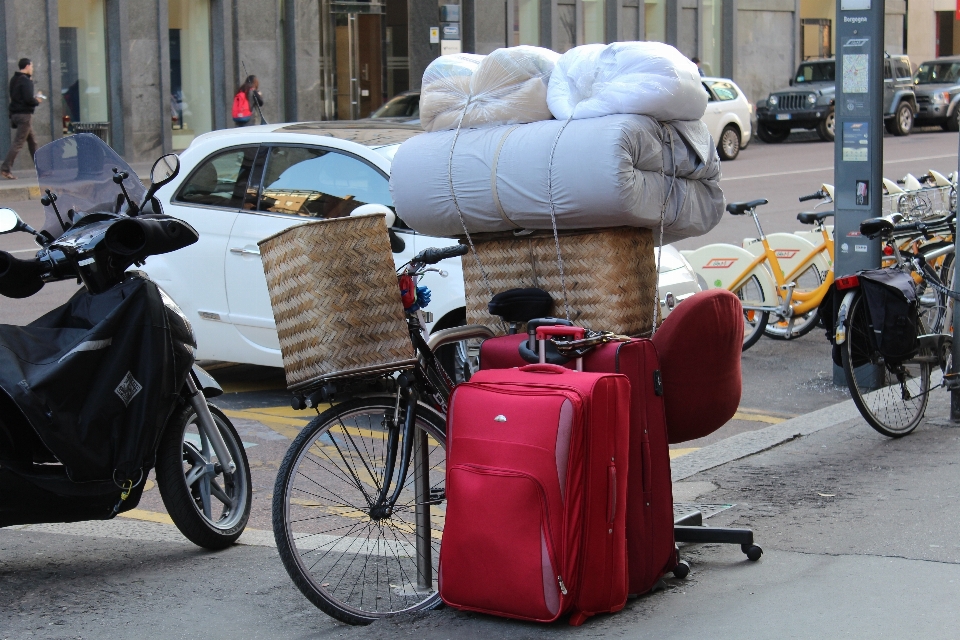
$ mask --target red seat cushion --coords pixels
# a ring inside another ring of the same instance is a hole
[[[722,288],[697,293],[679,304],[664,321],[653,338],[659,357],[664,390],[664,401],[669,442],[675,444],[703,437],[715,431],[731,419],[739,406],[742,391],[741,354],[743,335],[743,313],[738,297]]]

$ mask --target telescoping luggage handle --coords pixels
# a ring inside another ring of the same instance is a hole
[[[585,336],[585,331],[582,327],[555,325],[553,326],[541,326],[536,328],[536,337],[539,347],[539,356],[540,364],[546,364],[546,341],[549,337],[558,336],[563,336],[570,337],[576,340],[582,340]],[[576,359],[576,370],[582,372],[583,368],[582,357]]]

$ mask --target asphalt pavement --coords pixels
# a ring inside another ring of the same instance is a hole
[[[736,419],[709,437],[672,447],[675,501],[717,513],[707,523],[752,527],[765,554],[757,564],[746,561],[737,546],[693,545],[681,550],[694,569],[686,580],[666,579],[659,591],[630,601],[623,613],[591,619],[584,627],[538,626],[443,609],[360,628],[346,627],[325,616],[302,597],[285,574],[272,544],[268,510],[276,469],[290,441],[311,416],[289,408],[280,370],[212,363],[211,369],[228,392],[218,400],[244,439],[253,472],[254,512],[241,544],[218,554],[197,550],[170,524],[152,480],[133,516],[108,522],[29,526],[0,532],[0,638],[369,638],[389,635],[429,638],[477,637],[516,638],[578,635],[665,638],[706,635],[719,638],[954,637],[960,591],[960,491],[957,474],[960,430],[949,425],[947,393],[935,391],[925,422],[914,434],[894,442],[872,431],[858,415],[845,389],[834,386],[829,346],[819,329],[800,339],[784,343],[764,338],[742,357],[744,392]],[[832,145],[810,141],[802,134],[782,145],[752,144],[736,161],[724,163],[722,184],[728,201],[767,197],[771,204],[760,210],[767,233],[800,229],[794,215],[803,208],[796,198],[832,181]],[[885,137],[888,178],[935,169],[947,174],[956,168],[956,136],[923,130],[905,138]],[[0,323],[23,323],[64,301],[77,285],[60,282],[30,300],[0,303]],[[709,236],[682,243],[684,249],[756,236],[752,221],[727,216]],[[35,227],[44,215],[37,201],[12,204]],[[31,249],[28,236],[0,236],[0,250]]]

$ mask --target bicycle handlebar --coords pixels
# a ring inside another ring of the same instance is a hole
[[[445,259],[451,258],[464,255],[468,252],[469,248],[467,245],[454,245],[448,247],[440,248],[432,247],[425,249],[412,258],[410,262],[418,264],[429,265],[435,264]]]
[[[828,196],[824,191],[820,190],[812,194],[799,197],[799,201],[802,202],[810,200],[818,199],[822,199]]]

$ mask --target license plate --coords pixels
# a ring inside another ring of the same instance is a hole
[[[787,113],[783,114],[777,114],[776,117],[777,120],[790,120],[791,118],[791,114]]]

